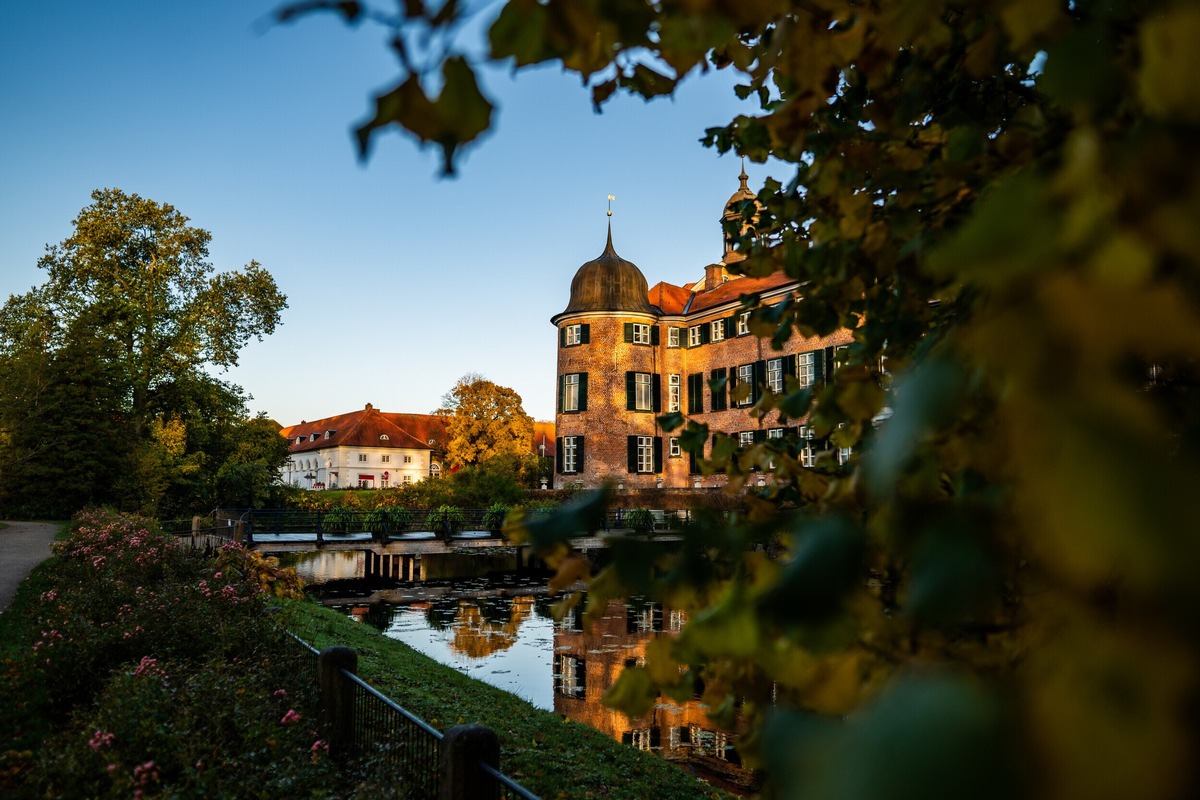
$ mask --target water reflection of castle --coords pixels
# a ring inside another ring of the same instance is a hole
[[[754,776],[742,766],[733,742],[735,732],[718,728],[709,720],[706,709],[697,699],[681,704],[662,698],[646,716],[634,720],[600,702],[601,695],[615,682],[626,667],[644,664],[647,643],[657,636],[675,636],[687,621],[683,611],[666,609],[660,603],[612,601],[601,618],[583,630],[581,606],[576,606],[557,624],[554,640],[554,711],[640,749],[654,751],[666,759],[682,762],[706,780],[733,790],[753,788]]]

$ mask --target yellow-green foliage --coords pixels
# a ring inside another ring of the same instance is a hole
[[[827,460],[806,468],[787,439],[743,448],[718,434],[708,469],[723,468],[737,491],[755,466],[774,461],[773,481],[729,522],[700,521],[681,552],[664,552],[645,542],[622,542],[611,567],[591,578],[589,604],[632,591],[652,594],[692,614],[682,635],[653,649],[612,694],[625,708],[645,708],[660,695],[688,696],[702,678],[706,702],[722,717],[741,699],[755,729],[741,749],[771,767],[774,791],[796,797],[916,797],[1173,798],[1198,794],[1196,705],[1200,657],[1194,622],[1200,615],[1200,496],[1192,485],[1200,469],[1200,48],[1200,6],[1188,0],[789,2],[507,0],[489,29],[490,51],[451,52],[439,105],[461,100],[475,124],[491,107],[467,72],[490,61],[524,66],[551,62],[582,77],[599,105],[620,89],[646,98],[672,94],[684,77],[716,66],[734,72],[745,107],[728,125],[705,132],[706,143],[769,165],[776,175],[742,211],[756,235],[738,243],[750,257],[734,267],[753,277],[783,272],[803,286],[792,299],[752,313],[751,330],[771,343],[850,328],[856,340],[825,386],[764,394],[756,410],[805,423],[855,455],[845,469]],[[593,524],[603,501],[585,498],[554,518],[511,518],[512,532],[536,543],[570,575],[587,574],[587,562],[570,552],[566,537]],[[361,139],[394,122],[443,145],[448,164],[478,125],[430,127],[419,104],[380,102]],[[671,414],[661,422],[693,453],[714,437],[707,428]],[[439,31],[448,23],[441,9],[395,21],[409,33]],[[402,53],[399,86],[420,84]]]

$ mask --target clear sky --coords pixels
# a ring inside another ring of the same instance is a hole
[[[618,96],[597,116],[578,80],[555,69],[490,72],[483,86],[499,107],[491,134],[469,152],[456,179],[438,178],[438,154],[393,131],[377,135],[370,161],[358,163],[350,131],[368,113],[370,93],[393,86],[398,74],[379,27],[347,28],[329,16],[274,26],[269,14],[280,3],[255,0],[100,0],[9,3],[0,30],[0,298],[24,292],[45,278],[35,263],[47,244],[62,241],[94,188],[113,187],[171,204],[213,235],[210,260],[218,271],[240,268],[254,258],[268,268],[289,300],[281,328],[262,342],[252,341],[226,377],[251,395],[250,407],[286,425],[373,405],[388,411],[429,413],[461,374],[476,372],[516,390],[535,419],[554,419],[556,334],[548,319],[565,307],[574,271],[604,249],[606,195],[615,194],[613,225],[615,249],[640,267],[650,283],[695,281],[721,255],[720,212],[737,185],[740,164],[697,143],[705,128],[725,123],[739,111],[730,75],[719,72],[689,79],[675,99],[652,102]],[[748,164],[753,188],[766,173]]]

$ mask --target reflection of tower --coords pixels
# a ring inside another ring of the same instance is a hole
[[[721,729],[708,719],[706,708],[696,699],[678,705],[661,697],[652,712],[635,720],[600,703],[601,697],[626,668],[644,665],[647,642],[656,637],[676,635],[686,622],[686,615],[680,610],[664,608],[660,603],[610,601],[602,617],[584,631],[580,623],[582,603],[570,610],[556,625],[554,640],[555,664],[555,712],[595,728],[609,736],[639,749],[656,751],[664,757],[684,763],[707,780],[728,789],[745,791],[756,781],[753,774],[740,768],[740,760],[732,745],[735,732]]]

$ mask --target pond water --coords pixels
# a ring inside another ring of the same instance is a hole
[[[441,662],[524,699],[536,707],[585,723],[620,741],[676,761],[713,784],[740,794],[755,788],[755,776],[742,768],[734,744],[735,732],[719,728],[709,721],[704,707],[696,700],[679,704],[662,699],[647,716],[634,720],[602,704],[599,699],[626,666],[643,662],[647,643],[656,637],[675,635],[687,620],[683,612],[647,602],[610,602],[603,617],[584,631],[581,622],[581,606],[555,622],[550,606],[560,598],[547,595],[545,575],[516,571],[515,555],[501,553],[428,555],[386,573],[405,575],[406,579],[371,577],[373,560],[364,553],[342,552],[307,554],[296,563],[298,571],[326,603]]]

